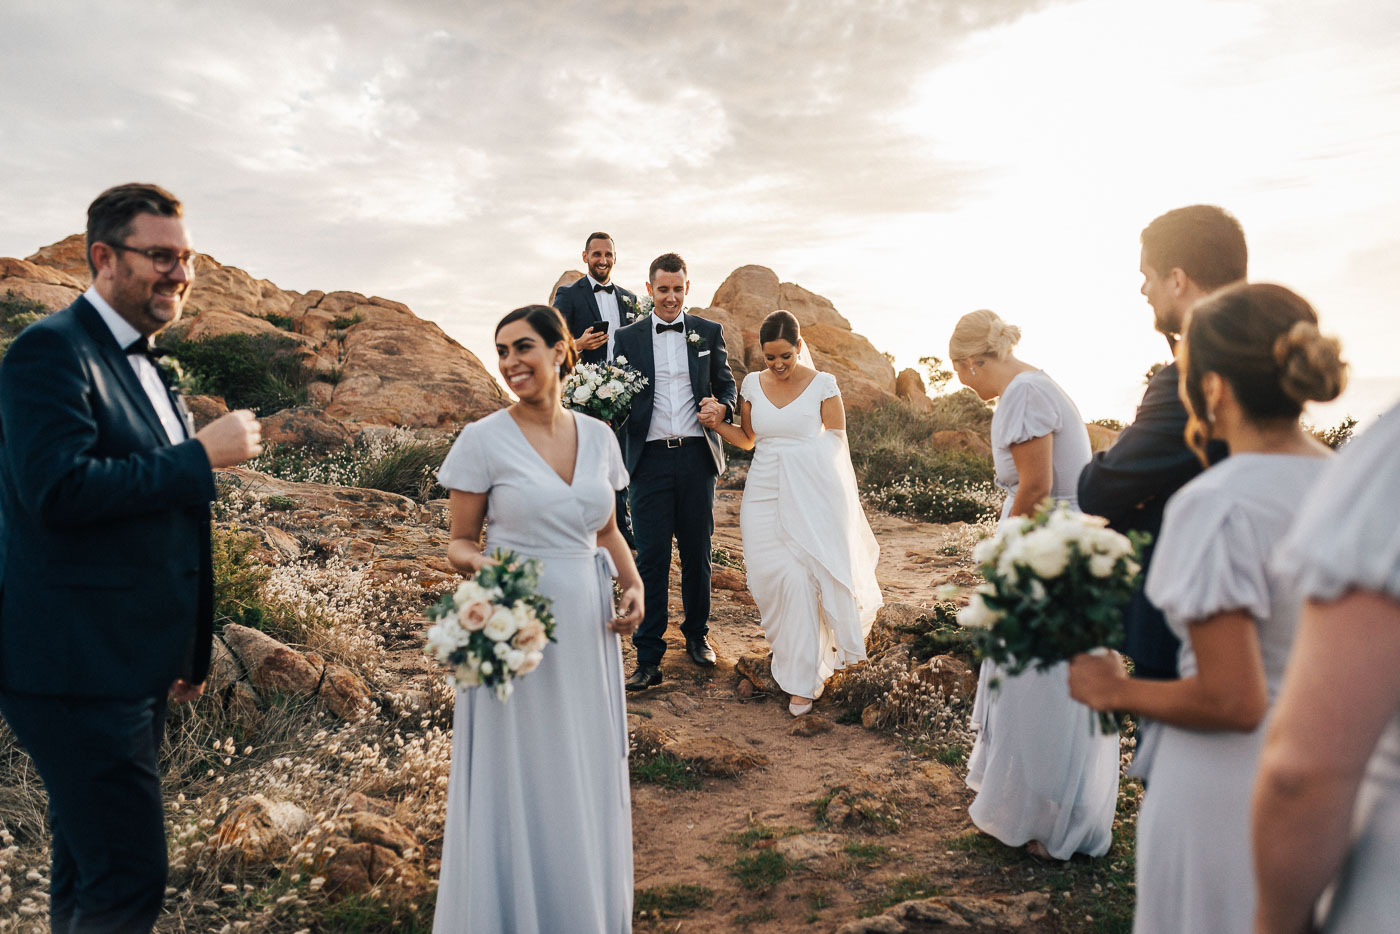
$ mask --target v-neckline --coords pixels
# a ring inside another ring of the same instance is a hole
[[[816,372],[800,392],[786,403],[781,406],[774,403],[768,395],[765,388],[763,386],[760,373],[757,378],[758,386],[760,392],[771,407],[779,411],[783,410],[798,401],[811,387],[819,376],[820,372]]]
[[[508,408],[504,413],[514,426],[519,436],[541,464],[567,487],[573,489],[573,481],[577,478],[582,442],[576,413],[568,412],[572,419],[575,433],[575,454],[570,479],[566,480],[545,458],[539,451],[524,432],[522,427]]]

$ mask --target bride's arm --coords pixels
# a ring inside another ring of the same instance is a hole
[[[484,555],[481,543],[481,536],[487,509],[487,494],[452,490],[449,496],[451,523],[450,540],[447,551],[448,562],[460,572],[466,575],[472,575],[482,567],[496,562]]]
[[[1018,477],[1017,490],[1009,516],[1031,516],[1042,501],[1051,494],[1053,487],[1053,434],[1047,434],[1009,446]]]
[[[846,426],[846,419],[842,397],[838,394],[821,401],[821,416],[823,427],[828,430],[844,430]]]
[[[712,429],[722,438],[735,446],[744,450],[752,450],[755,444],[753,428],[751,422],[751,405],[746,399],[741,402],[740,410],[741,422],[737,425],[723,421],[717,418],[708,419],[702,415],[701,420],[705,427]]]

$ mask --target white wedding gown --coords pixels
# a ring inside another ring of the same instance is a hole
[[[764,633],[772,651],[772,676],[786,693],[812,698],[834,671],[866,658],[865,638],[883,601],[874,573],[879,550],[860,505],[844,432],[823,429],[820,404],[840,392],[833,376],[819,372],[797,398],[781,408],[772,404],[762,390],[758,371],[746,376],[739,394],[750,403],[750,418],[757,445],[747,477],[739,519],[749,588],[759,609]]]

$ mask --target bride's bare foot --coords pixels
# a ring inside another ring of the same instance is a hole
[[[789,712],[795,717],[801,716],[807,713],[811,710],[813,702],[813,698],[808,698],[797,695],[790,695]]]

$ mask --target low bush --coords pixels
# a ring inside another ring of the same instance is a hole
[[[305,404],[308,400],[307,387],[313,374],[303,365],[300,343],[282,335],[233,333],[195,340],[187,340],[176,334],[165,338],[159,342],[180,364],[202,392],[222,396],[230,409],[249,408],[261,417],[292,406]]]

